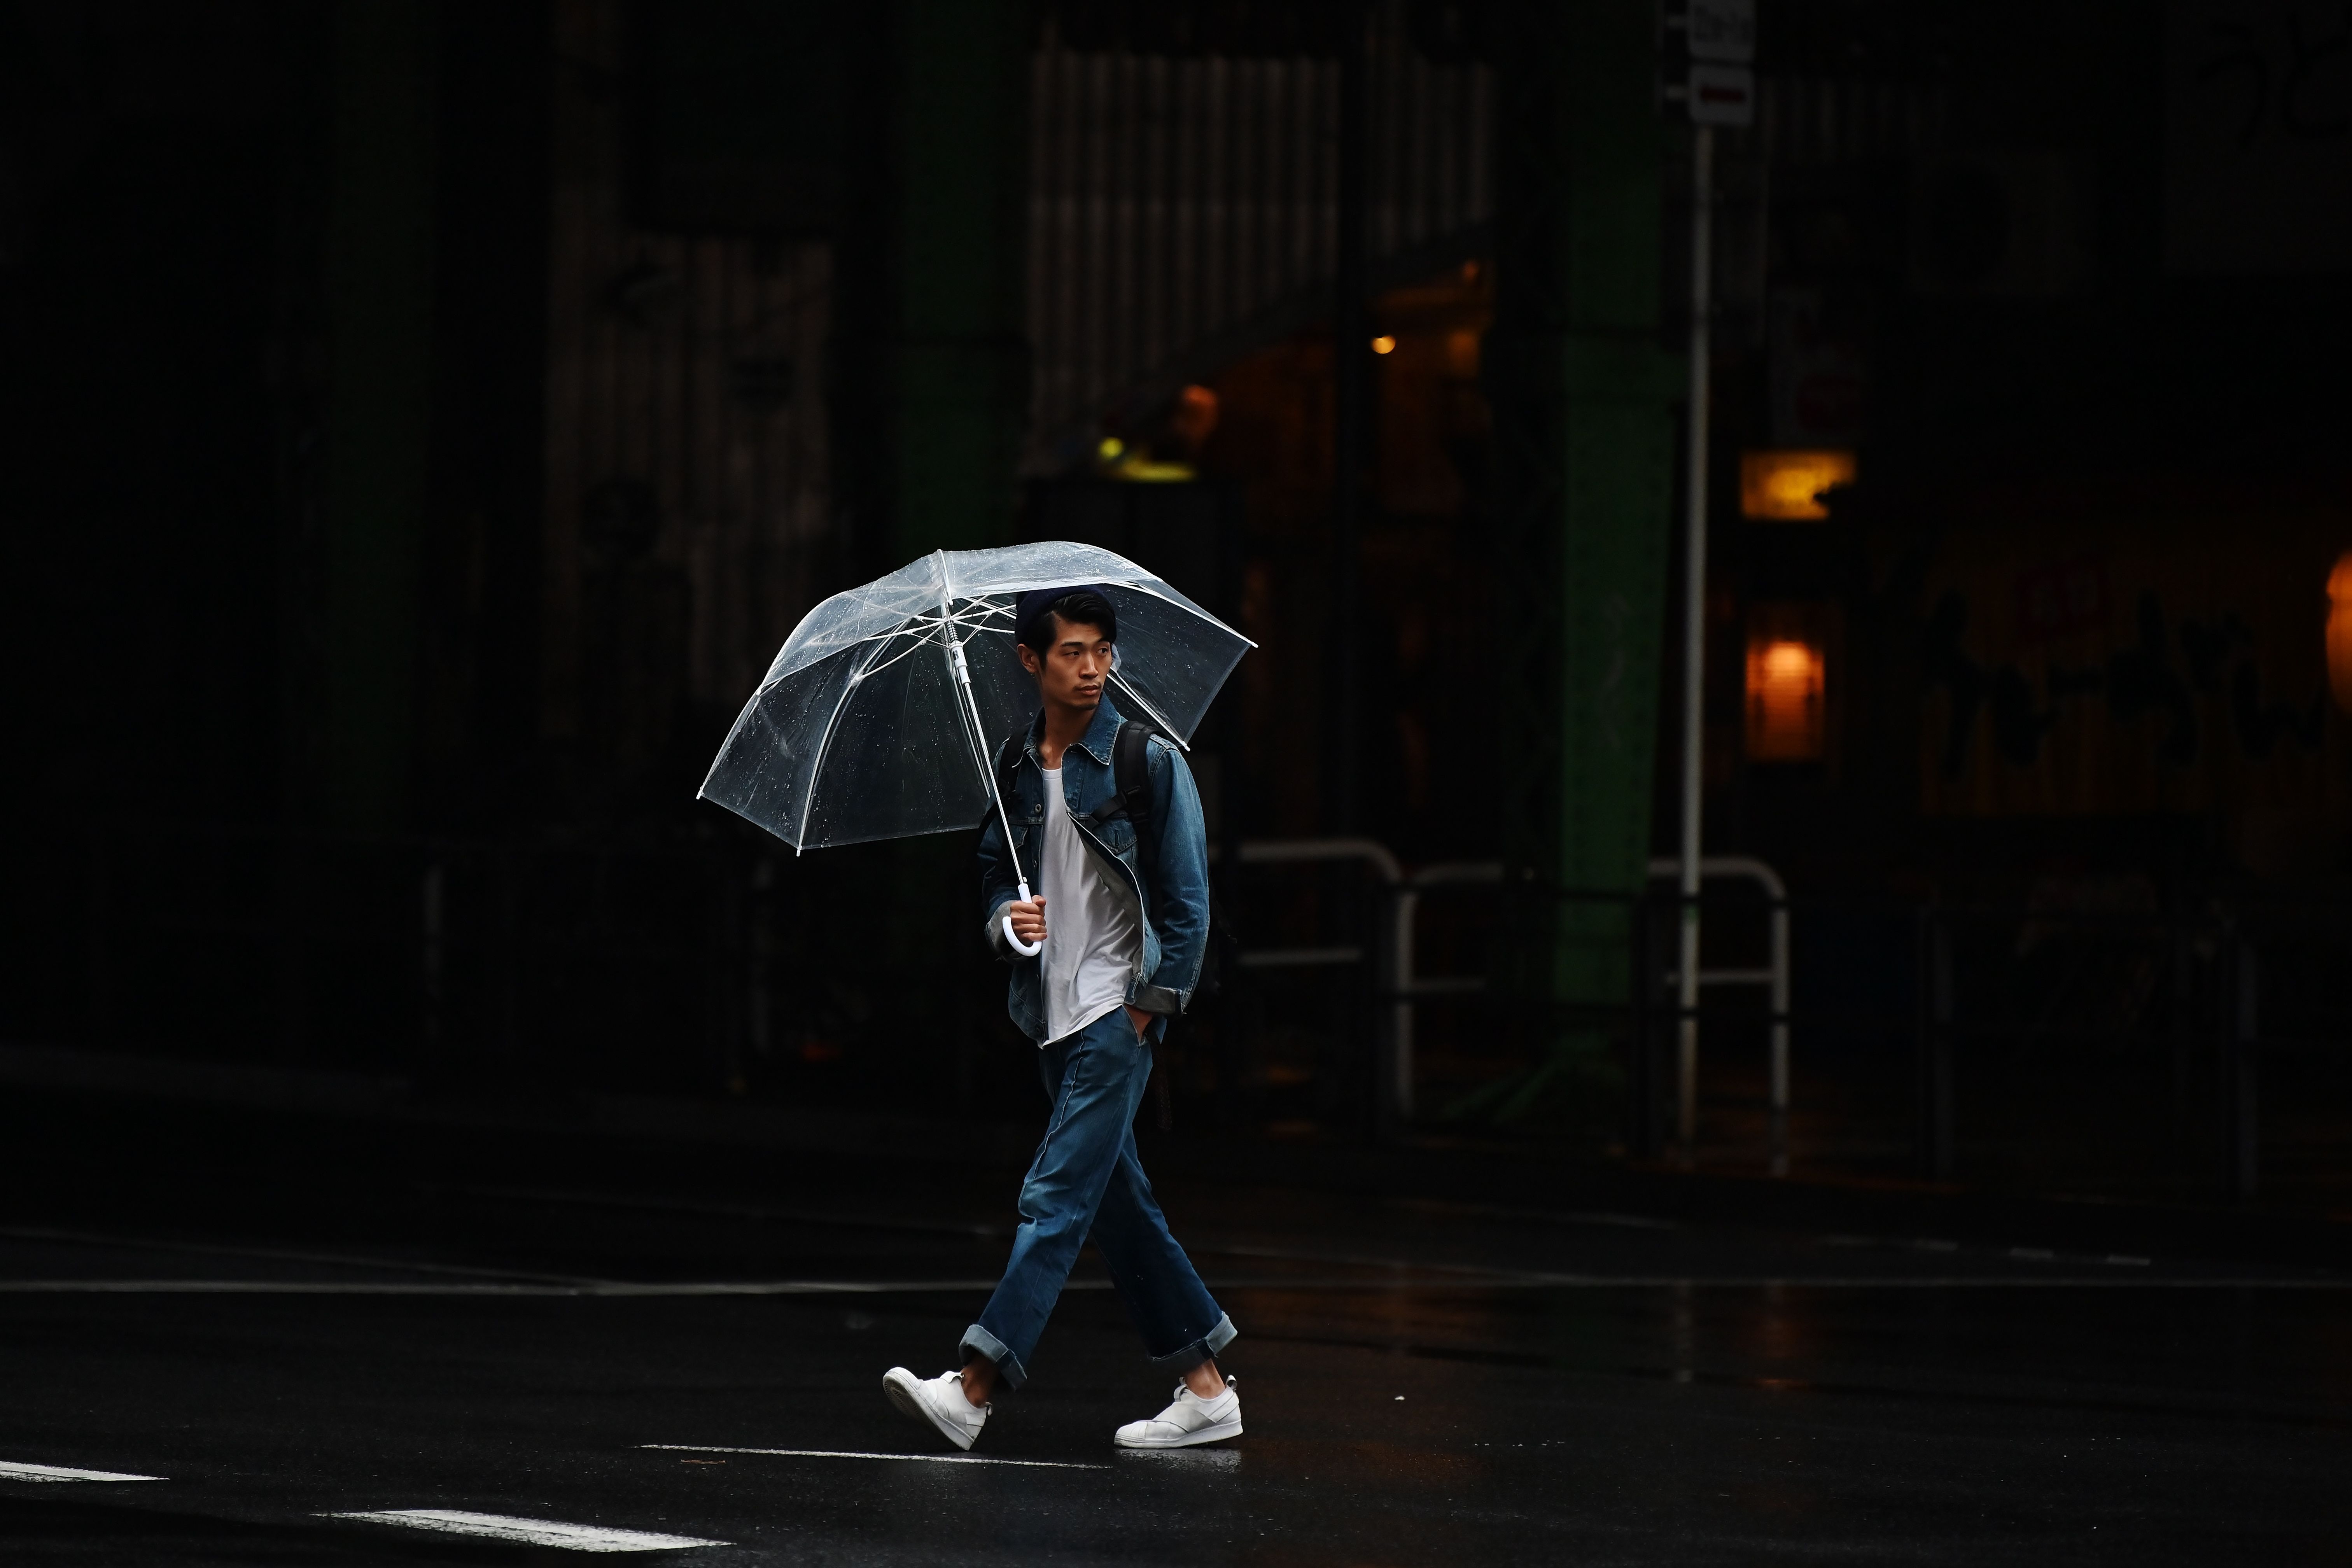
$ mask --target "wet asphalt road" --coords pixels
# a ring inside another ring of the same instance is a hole
[[[299,1563],[567,1561],[619,1537],[526,1546],[343,1515],[432,1509],[709,1542],[648,1551],[641,1560],[718,1564],[1158,1562],[1218,1563],[2342,1563],[2352,1546],[2352,1277],[2316,1269],[1902,1235],[1835,1236],[1602,1213],[1162,1183],[1171,1215],[1243,1333],[1226,1363],[1241,1382],[1248,1435],[1219,1449],[1122,1455],[1110,1431],[1166,1401],[1091,1260],[1047,1332],[1029,1390],[1002,1402],[971,1464],[893,1414],[877,1390],[888,1365],[942,1370],[1003,1257],[1011,1175],[995,1171],[805,1168],[755,1193],[697,1184],[422,1163],[386,1167],[324,1205],[263,1202],[256,1171],[92,1194],[62,1178],[17,1184],[0,1233],[0,1560],[9,1563]],[[137,1481],[9,1479],[25,1465],[158,1477]]]

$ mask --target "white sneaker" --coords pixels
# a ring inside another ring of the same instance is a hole
[[[1225,1388],[1213,1399],[1203,1400],[1181,1383],[1174,1392],[1173,1402],[1157,1417],[1128,1424],[1118,1429],[1114,1439],[1119,1447],[1137,1448],[1171,1448],[1219,1441],[1239,1436],[1243,1431],[1236,1381],[1228,1377]]]
[[[893,1367],[883,1379],[884,1392],[894,1407],[915,1421],[935,1428],[961,1449],[970,1450],[983,1426],[993,1405],[972,1405],[965,1395],[960,1372],[951,1370],[931,1380],[919,1380],[904,1367]]]

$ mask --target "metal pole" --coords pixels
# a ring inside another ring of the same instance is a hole
[[[1334,292],[1334,447],[1332,631],[1328,641],[1336,676],[1331,717],[1335,741],[1328,789],[1333,831],[1349,835],[1358,827],[1360,706],[1359,658],[1360,541],[1364,506],[1364,482],[1371,448],[1371,331],[1368,302],[1368,141],[1364,33],[1370,10],[1354,5],[1346,8],[1340,71]]]
[[[1393,1120],[1386,1132],[1400,1132],[1410,1121],[1415,1110],[1414,1012],[1413,989],[1416,983],[1415,923],[1419,899],[1418,889],[1408,885],[1391,889],[1391,931],[1387,956],[1390,1006],[1389,1062],[1390,1106]]]
[[[1950,932],[1941,910],[1932,906],[1921,909],[1918,947],[1917,1159],[1922,1178],[1940,1182],[1951,1181],[1954,1169],[1954,1115],[1952,1070],[1953,972]]]
[[[1688,355],[1685,616],[1681,822],[1679,879],[1681,921],[1677,981],[1679,1008],[1676,1058],[1677,1135],[1680,1156],[1686,1163],[1695,1158],[1699,980],[1703,729],[1706,542],[1713,129],[1701,124],[1693,131],[1692,270]]]
[[[762,853],[752,868],[751,919],[746,999],[749,1046],[754,1058],[765,1059],[772,1051],[772,1000],[770,983],[773,952],[772,918],[774,901],[775,865],[772,858]],[[960,1054],[959,1068],[961,1073],[964,1061]]]
[[[421,884],[422,1058],[417,1077],[425,1079],[440,1073],[443,1057],[444,1017],[443,1000],[446,931],[445,921],[446,871],[441,858],[428,848],[428,861]]]
[[[1777,896],[1770,914],[1772,1022],[1770,1027],[1769,1152],[1770,1174],[1787,1176],[1790,1169],[1789,1124],[1790,1091],[1790,913],[1784,893]]]
[[[2225,1002],[2230,1013],[2229,1052],[2231,1170],[2231,1196],[2241,1201],[2252,1199],[2258,1191],[2260,1168],[2259,1075],[2259,974],[2257,952],[2252,940],[2240,933],[2229,946],[2231,994]]]
[[[108,899],[110,868],[106,837],[95,822],[89,826],[88,879],[85,906],[89,1044],[102,1048],[110,1044],[112,1014],[110,967],[108,961],[109,941]]]
[[[1634,967],[1633,1046],[1630,1065],[1632,1118],[1629,1131],[1632,1151],[1637,1158],[1655,1156],[1657,1138],[1655,1005],[1659,985],[1654,900],[1646,891],[1633,905],[1634,934]]]

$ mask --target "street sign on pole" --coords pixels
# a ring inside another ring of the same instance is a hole
[[[1686,46],[1682,99],[1692,121],[1691,296],[1688,322],[1684,626],[1678,946],[1676,968],[1675,1124],[1677,1154],[1686,1165],[1696,1158],[1704,764],[1703,761],[1711,369],[1712,235],[1715,127],[1746,127],[1755,122],[1754,58],[1756,28],[1754,0],[1685,0],[1681,22]]]
[[[1751,64],[1755,56],[1756,12],[1754,0],[1688,0],[1685,20],[1688,54],[1693,60],[1739,65]]]
[[[1694,63],[1688,72],[1685,103],[1693,123],[1708,126],[1746,127],[1754,124],[1756,109],[1756,84],[1753,70],[1747,66]]]

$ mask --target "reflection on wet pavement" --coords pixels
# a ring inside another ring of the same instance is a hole
[[[1001,1402],[971,1463],[951,1462],[887,1409],[875,1386],[887,1365],[943,1366],[1003,1251],[1003,1226],[961,1185],[877,1202],[797,1203],[438,1186],[429,1232],[314,1249],[293,1240],[26,1225],[0,1234],[0,1460],[169,1478],[136,1487],[0,1485],[0,1540],[9,1562],[420,1561],[509,1548],[329,1518],[439,1510],[584,1531],[731,1543],[676,1549],[677,1561],[1335,1563],[1753,1563],[1760,1558],[2249,1563],[2324,1558],[2347,1540],[2352,1348],[2342,1278],[2320,1271],[2006,1245],[1715,1227],[1645,1217],[1182,1188],[1169,1205],[1244,1335],[1224,1360],[1244,1386],[1248,1434],[1228,1447],[1141,1454],[1113,1450],[1109,1432],[1166,1397],[1091,1260],[1050,1328],[1029,1388]]]

